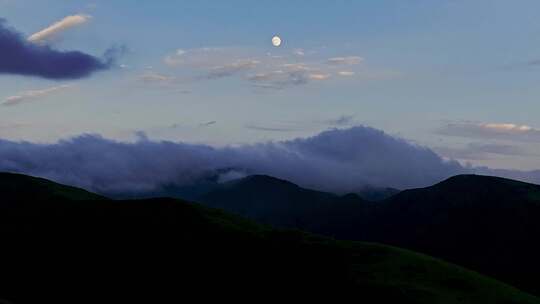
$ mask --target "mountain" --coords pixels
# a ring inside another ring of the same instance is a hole
[[[373,203],[365,201],[356,194],[341,196],[335,194],[306,189],[300,187],[290,182],[265,175],[255,175],[226,183],[217,189],[196,199],[207,206],[222,209],[257,221],[257,222],[281,228],[294,228],[319,233],[323,233],[330,236],[338,236],[343,239],[357,236],[357,231],[349,229],[367,215]]]
[[[335,240],[297,231],[275,230],[218,210],[175,199],[155,199],[124,201],[97,199],[79,200],[86,191],[17,175],[2,175],[0,189],[12,189],[9,197],[2,198],[0,206],[0,233],[3,247],[0,256],[0,296],[11,303],[61,302],[72,303],[178,302],[194,296],[199,300],[211,298],[257,301],[271,297],[290,298],[295,295],[307,299],[331,296],[334,301],[349,300],[367,303],[540,303],[539,299],[504,284],[454,265],[423,255],[383,245]],[[32,198],[24,192],[25,185],[31,190],[38,182],[40,193]]]
[[[537,276],[540,272],[540,246],[537,240],[540,235],[540,186],[494,177],[474,175],[459,175],[430,187],[403,191],[381,202],[368,202],[353,194],[341,196],[304,189],[285,181],[263,176],[255,176],[231,183],[200,198],[202,203],[242,215],[263,223],[279,227],[296,228],[342,239],[350,239],[383,243],[402,247],[436,256],[492,276],[539,295],[540,291],[537,282]]]
[[[44,200],[102,200],[106,199],[105,197],[89,192],[85,190],[55,183],[45,179],[20,174],[10,173],[0,173],[0,194],[2,201],[7,202],[5,201]]]
[[[225,168],[223,169],[211,170],[192,180],[181,185],[173,183],[164,183],[152,190],[137,190],[118,192],[108,192],[103,194],[109,197],[117,199],[136,199],[158,197],[167,197],[191,200],[197,200],[206,195],[222,188],[228,184],[240,181],[247,175],[244,172],[235,170],[234,168]],[[387,187],[380,187],[369,185],[364,185],[351,192],[368,201],[382,201],[400,192],[398,189]],[[251,178],[255,176],[262,177],[266,175],[252,175],[246,177]],[[278,179],[270,176],[265,177]]]
[[[431,187],[404,191],[380,204],[376,221],[378,226],[370,240],[401,246],[437,256],[495,277],[540,295],[537,275],[540,273],[540,245],[538,241],[540,234],[540,186],[496,177],[469,175],[461,175],[449,179]]]

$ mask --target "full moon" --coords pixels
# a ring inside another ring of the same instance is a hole
[[[279,36],[275,36],[272,38],[272,42],[273,46],[278,47],[281,45],[282,41],[280,37]]]

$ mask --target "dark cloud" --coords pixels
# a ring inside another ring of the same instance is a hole
[[[62,51],[56,50],[46,45],[33,44],[25,39],[21,34],[6,26],[6,21],[0,18],[0,74],[9,74],[41,77],[51,79],[76,79],[86,77],[94,72],[108,69],[113,65],[115,56],[124,49],[120,48],[114,48],[107,51],[104,55],[104,59],[100,59],[82,52],[76,51]]]
[[[233,175],[266,174],[289,180],[304,186],[328,191],[345,192],[353,190],[364,185],[386,186],[404,189],[430,185],[455,174],[478,172],[512,177],[532,181],[540,181],[540,174],[515,171],[496,171],[486,168],[467,168],[454,161],[445,161],[431,150],[388,135],[381,131],[365,127],[356,127],[343,130],[329,130],[312,137],[286,141],[220,148],[203,145],[150,140],[142,134],[136,143],[119,142],[92,135],[85,135],[53,144],[40,144],[0,140],[0,171],[18,172],[40,176],[106,194],[130,191],[153,191],[164,185],[187,185],[213,172],[235,171]]]

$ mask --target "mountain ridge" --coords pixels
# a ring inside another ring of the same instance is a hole
[[[50,299],[68,303],[88,303],[98,300],[107,293],[107,301],[174,299],[180,300],[193,292],[200,299],[208,295],[195,292],[198,288],[210,290],[224,298],[247,299],[252,294],[297,295],[305,299],[313,297],[331,296],[336,299],[348,296],[359,301],[375,301],[424,304],[439,303],[510,303],[537,304],[540,300],[507,285],[454,265],[418,253],[383,245],[335,240],[298,231],[272,229],[221,211],[176,199],[161,198],[129,201],[99,200],[81,200],[51,195],[45,200],[29,200],[21,193],[24,198],[13,202],[3,200],[0,215],[0,232],[5,250],[0,253],[0,266],[4,270],[0,281],[0,296],[12,303],[33,303]],[[86,190],[66,187],[51,182],[46,184],[52,192],[62,189],[73,195],[74,190],[86,195]],[[31,178],[18,179],[19,186],[36,181]],[[98,277],[99,285],[93,280]]]
[[[370,202],[353,195],[339,196],[330,194],[322,195],[316,191],[290,186],[294,193],[258,186],[244,187],[241,181],[202,197],[199,201],[206,205],[223,209],[275,227],[300,229],[337,238],[383,243],[406,248],[442,258],[509,282],[540,295],[535,282],[535,274],[540,272],[540,264],[533,254],[540,254],[540,248],[535,240],[540,233],[540,186],[508,179],[479,175],[458,175],[428,187],[405,190],[380,202]]]

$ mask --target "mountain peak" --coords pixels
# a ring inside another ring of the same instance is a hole
[[[295,188],[299,188],[299,186],[293,183],[286,180],[281,179],[267,175],[251,175],[241,179],[230,182],[236,186],[240,185],[244,186],[267,187],[280,187]]]
[[[458,187],[461,189],[473,187],[488,187],[492,186],[503,187],[524,187],[528,188],[533,187],[540,187],[539,185],[523,182],[505,178],[492,176],[471,174],[465,174],[461,175],[457,175],[449,178],[433,186],[434,187]]]

